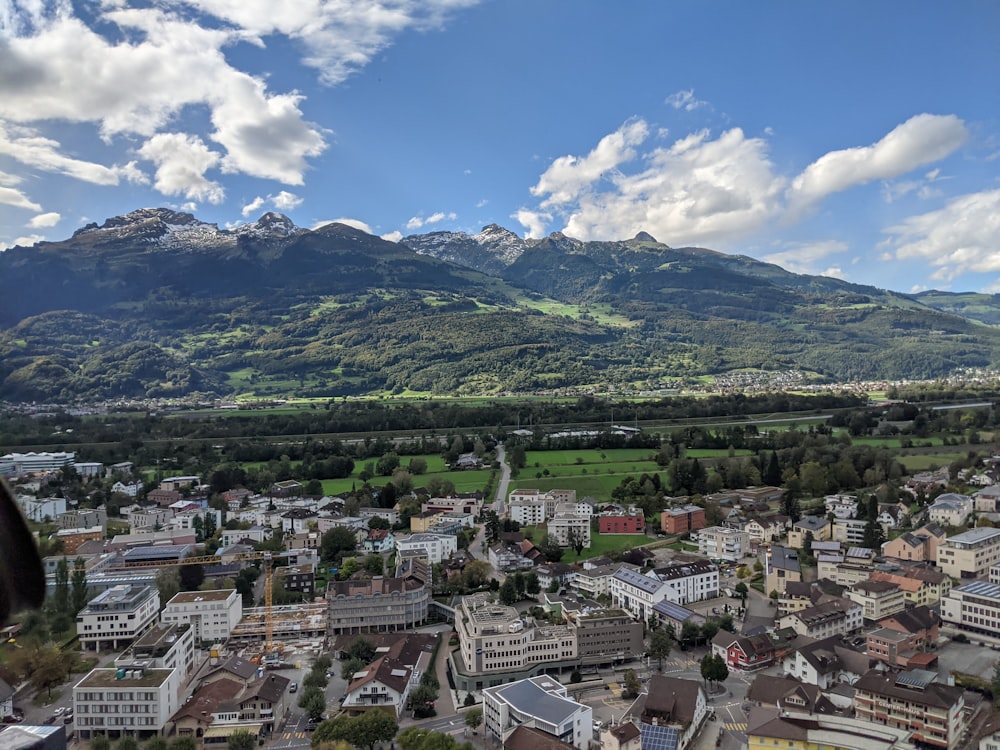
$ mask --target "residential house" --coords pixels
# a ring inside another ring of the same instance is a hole
[[[382,554],[390,552],[395,549],[395,538],[391,530],[385,529],[370,529],[363,543],[363,549],[370,554]]]
[[[751,545],[770,544],[781,538],[786,533],[788,517],[780,515],[755,517],[747,520],[742,529],[748,534]]]
[[[831,513],[837,518],[843,519],[854,518],[857,513],[857,497],[852,495],[835,494],[824,497],[824,506],[827,514]]]
[[[974,503],[972,497],[953,493],[945,493],[938,496],[927,509],[927,516],[929,521],[945,526],[957,527],[965,525],[974,509]]]
[[[575,547],[580,545],[584,548],[589,549],[591,542],[591,532],[590,515],[579,512],[576,503],[556,504],[554,512],[547,521],[547,527],[549,538],[561,547]]]
[[[519,489],[511,492],[508,501],[508,518],[522,526],[532,526],[542,523],[546,520],[546,501],[540,490]]]
[[[572,586],[578,571],[575,566],[563,563],[556,562],[536,566],[534,570],[537,574],[540,586],[543,591],[547,591],[556,584],[561,588]]]
[[[1000,507],[1000,484],[991,484],[973,493],[974,506],[974,510],[979,513],[996,513]]]
[[[865,528],[868,522],[864,519],[834,519],[831,535],[833,540],[838,541],[845,545],[852,546],[863,545],[865,536]]]
[[[876,663],[873,658],[852,648],[839,636],[833,636],[822,639],[815,639],[801,636],[795,639],[793,646],[782,659],[782,672],[805,683],[818,686],[822,690],[827,690],[840,683],[853,684]]]
[[[395,540],[395,548],[401,552],[416,549],[421,549],[425,551],[431,564],[437,564],[450,557],[457,552],[457,536],[427,533],[418,533]]]
[[[619,514],[611,513],[607,514],[603,513],[598,515],[598,533],[603,534],[645,534],[645,518],[641,510],[633,508],[627,512]]]
[[[892,540],[882,545],[882,556],[897,558],[902,560],[935,562],[937,558],[937,551],[939,543],[946,538],[946,534],[940,526],[932,523],[912,532],[906,532]]]
[[[287,480],[273,483],[270,488],[269,496],[277,498],[284,498],[301,496],[304,491],[303,485],[299,482],[294,480]]]
[[[928,563],[901,565],[887,564],[881,565],[870,573],[871,580],[892,582],[901,588],[908,606],[932,605],[940,601],[951,591],[952,585],[951,578]]]
[[[719,567],[709,560],[694,559],[690,561],[677,561],[668,565],[655,568],[646,574],[656,578],[666,584],[663,599],[683,605],[698,601],[719,597]]]
[[[379,710],[390,714],[394,719],[398,719],[406,707],[411,687],[412,669],[385,654],[354,674],[347,687],[342,707],[348,715],[355,716],[370,710]]]
[[[488,554],[489,562],[494,569],[501,572],[523,569],[530,569],[535,565],[531,558],[525,556],[519,543],[511,541],[501,541],[489,547]]]
[[[634,721],[638,720],[644,748],[670,747],[683,750],[691,746],[708,716],[707,698],[700,681],[673,677],[657,674],[649,678],[647,688],[629,710],[630,718]]]
[[[585,567],[581,570],[577,570],[572,583],[573,588],[583,596],[595,600],[599,597],[611,595],[610,581],[616,572],[623,568],[636,569],[627,563],[611,563],[598,567]]]
[[[798,550],[775,545],[768,548],[765,557],[765,592],[769,594],[777,590],[779,595],[784,592],[786,583],[792,581],[802,581],[801,570],[798,554]]]
[[[276,576],[287,592],[301,592],[307,601],[312,600],[315,592],[315,567],[311,565],[291,565],[278,568],[274,571]]]
[[[807,534],[812,534],[812,541],[822,541],[832,539],[832,525],[826,517],[806,515],[794,523],[788,533],[788,546],[794,548],[804,548]]]
[[[676,636],[680,636],[685,623],[690,622],[700,628],[706,621],[705,616],[674,603],[664,599],[654,605],[653,610],[654,616],[661,627],[672,627]]]
[[[305,508],[292,508],[280,514],[282,532],[294,534],[305,533],[311,530],[311,526],[317,525],[318,514],[316,511]]]
[[[738,530],[721,526],[715,526],[701,529],[697,534],[697,540],[699,548],[699,554],[714,560],[720,560],[737,561],[750,554],[749,537],[746,531]]]
[[[835,635],[844,635],[860,630],[863,624],[862,607],[849,599],[824,595],[817,604],[781,617],[778,624],[780,628],[792,628],[797,634],[819,639]]]
[[[132,498],[137,497],[141,492],[144,486],[142,481],[137,481],[128,483],[124,483],[121,481],[117,481],[112,485],[111,490],[112,494],[122,494]]]
[[[775,647],[770,638],[765,634],[749,636],[736,635],[721,629],[712,639],[712,653],[724,658],[729,669],[744,672],[762,669],[772,665],[775,660]]]

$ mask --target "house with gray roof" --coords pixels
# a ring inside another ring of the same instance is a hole
[[[593,736],[593,712],[590,707],[570,699],[566,687],[551,677],[541,675],[494,687],[483,689],[483,714],[487,737],[503,744],[519,725],[528,724],[580,750],[588,750]]]

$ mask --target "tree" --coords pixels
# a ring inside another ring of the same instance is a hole
[[[369,662],[356,658],[350,658],[341,662],[341,678],[349,682],[354,675],[365,667]]]
[[[482,722],[483,712],[481,708],[474,708],[465,713],[465,725],[472,730],[475,731]]]
[[[663,671],[663,661],[669,657],[673,644],[669,632],[665,629],[661,628],[653,631],[649,637],[648,653],[650,657],[657,659],[658,663],[658,671]]]
[[[70,581],[71,589],[70,593],[72,613],[78,613],[87,606],[90,598],[90,590],[87,582],[85,565],[85,561],[80,556],[75,559]],[[161,602],[166,603],[161,598]]]
[[[744,605],[749,591],[749,589],[746,583],[742,581],[739,581],[734,588],[734,592],[739,595]]]
[[[324,534],[321,543],[321,551],[322,559],[328,561],[340,560],[346,554],[356,551],[357,541],[354,532],[345,527],[339,526],[331,529]]]
[[[679,642],[682,649],[689,645],[695,644],[700,637],[701,633],[701,629],[699,625],[689,620],[683,622]]]
[[[578,557],[587,544],[583,534],[574,528],[569,528],[567,535],[568,546],[574,549]]]
[[[321,689],[314,687],[309,687],[303,692],[298,701],[298,707],[301,708],[310,719],[315,721],[321,718],[326,708],[326,704],[325,697]]]
[[[240,730],[229,735],[227,739],[227,750],[254,750],[258,739],[256,735],[248,731]]]
[[[537,573],[531,569],[524,577],[525,581],[525,592],[531,596],[535,596],[539,594],[541,589],[540,582]]]
[[[89,745],[91,750],[110,750],[111,745],[110,740],[105,734],[99,734],[91,738]]]
[[[437,691],[429,685],[422,684],[412,690],[410,694],[410,705],[413,711],[414,718],[426,718],[435,714],[434,703],[438,696]]]
[[[138,742],[134,737],[127,735],[123,735],[115,744],[115,750],[138,750]]]
[[[205,575],[203,566],[199,564],[186,564],[179,567],[180,584],[182,591],[197,591],[205,579]]]
[[[58,561],[55,573],[55,588],[53,594],[53,606],[56,612],[61,613],[66,613],[70,605],[69,572],[68,564],[64,556]]]
[[[723,681],[729,677],[729,671],[722,656],[715,654],[707,654],[701,659],[700,666],[701,674],[706,683],[718,683]]]
[[[499,590],[499,599],[501,603],[510,606],[516,604],[519,600],[517,593],[515,584],[512,576],[508,576],[503,582]]]
[[[380,742],[387,742],[392,741],[398,731],[398,723],[388,714],[381,711],[367,711],[356,718],[351,735],[345,738],[354,745],[365,746],[370,750],[374,750],[375,745]]]
[[[155,735],[144,742],[142,746],[142,750],[168,750],[168,744],[166,739],[159,735]]]
[[[627,700],[631,700],[637,697],[641,691],[641,683],[635,670],[629,669],[625,671],[623,681],[624,688],[621,696]]]
[[[50,698],[52,689],[62,684],[69,675],[69,662],[56,647],[46,647],[38,651],[35,659],[34,666],[31,676],[31,683],[38,691],[45,690]]]
[[[991,682],[991,691],[995,699],[1000,698],[1000,659],[994,663]]]
[[[179,736],[171,739],[169,746],[169,750],[197,750],[196,741],[192,736]]]
[[[562,558],[564,551],[548,534],[545,534],[542,539],[538,547],[548,562],[558,562]]]

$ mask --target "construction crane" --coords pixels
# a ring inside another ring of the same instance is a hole
[[[225,556],[226,562],[261,562],[264,571],[265,603],[265,646],[264,653],[265,661],[274,651],[273,632],[273,559],[286,558],[299,555],[301,550],[280,552],[262,551],[243,552]],[[120,557],[108,567],[112,569],[161,568],[189,565],[219,564],[222,560],[216,555],[191,556],[180,560],[126,561]]]

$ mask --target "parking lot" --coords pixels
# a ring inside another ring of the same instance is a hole
[[[1000,658],[1000,645],[994,647],[996,650],[980,645],[973,634],[971,643],[958,643],[950,641],[937,650],[939,657],[938,671],[945,674],[955,671],[978,676],[988,679],[992,678],[995,665]]]

